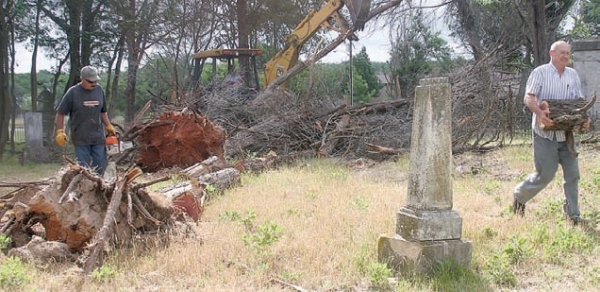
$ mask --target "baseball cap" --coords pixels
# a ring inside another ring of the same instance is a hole
[[[80,74],[82,79],[83,78],[93,82],[96,81],[100,80],[100,78],[98,75],[97,69],[95,67],[91,66],[86,66],[82,68]]]

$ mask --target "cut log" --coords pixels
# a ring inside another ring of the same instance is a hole
[[[589,102],[582,98],[573,100],[545,100],[541,103],[546,103],[550,112],[549,117],[556,123],[552,126],[547,126],[542,129],[547,130],[555,130],[570,131],[577,130],[583,124],[587,122],[589,118],[588,111],[595,103],[596,99],[596,95],[594,92],[593,98]]]
[[[176,185],[161,189],[158,192],[165,195],[168,198],[174,198],[183,193],[194,189],[194,185],[210,185],[218,190],[223,190],[238,184],[241,180],[241,172],[234,168],[227,168],[214,172],[205,174]]]
[[[212,156],[207,159],[201,162],[195,164],[179,172],[189,177],[196,177],[209,172],[213,172],[224,168],[226,164],[222,158],[216,156]]]

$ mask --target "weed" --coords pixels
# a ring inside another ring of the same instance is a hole
[[[370,282],[372,286],[379,290],[389,289],[389,283],[388,279],[394,277],[394,271],[388,267],[387,264],[378,262],[371,262],[366,268],[367,275]]]
[[[501,187],[501,185],[499,181],[495,180],[490,180],[486,181],[483,187],[483,190],[485,194],[493,194],[493,192],[500,189]]]
[[[316,199],[318,198],[318,194],[316,192],[312,191],[307,191],[304,195],[309,198],[312,199]]]
[[[588,210],[590,211],[586,211],[582,212],[582,217],[585,218],[591,222],[591,223],[596,224],[600,223],[600,210]]]
[[[588,251],[592,249],[595,245],[595,240],[591,238],[586,234],[579,229],[571,228],[558,229],[558,234],[551,238],[550,242],[550,246],[555,248],[556,252],[559,254],[576,251]]]
[[[482,232],[483,232],[483,235],[487,238],[492,238],[497,236],[498,234],[499,233],[490,227],[485,227]]]
[[[536,215],[540,216],[544,218],[554,219],[558,219],[562,218],[562,210],[563,202],[553,199],[549,199],[547,200],[543,200],[541,203],[542,208],[539,208],[535,211]]]
[[[242,238],[245,245],[253,250],[256,254],[261,255],[267,255],[270,253],[269,248],[272,244],[278,242],[283,232],[282,228],[278,225],[271,221],[269,221],[259,226],[258,226],[254,232],[244,233]]]
[[[6,250],[11,245],[12,241],[11,237],[7,236],[3,234],[1,235],[0,236],[0,250]]]
[[[523,262],[525,258],[532,254],[533,252],[532,248],[528,245],[526,239],[518,236],[518,234],[510,237],[509,242],[501,252],[497,254],[493,254],[489,260],[485,264],[484,269],[492,282],[498,285],[514,287],[517,281],[515,276],[511,268],[514,265]]]
[[[205,189],[208,195],[212,195],[216,193],[217,191],[217,190],[213,185],[209,184],[205,184]]]
[[[540,244],[542,245],[550,241],[549,227],[545,224],[537,224],[532,230],[532,243],[536,244]]]
[[[369,199],[363,196],[359,196],[354,198],[353,198],[351,202],[352,206],[359,210],[360,211],[365,211],[368,209],[369,205]]]
[[[234,222],[239,220],[241,219],[241,215],[238,212],[234,211],[226,211],[220,214],[219,215],[220,218],[225,220]]]
[[[593,267],[591,271],[588,271],[588,276],[590,279],[590,283],[595,284],[597,287],[599,283],[600,285],[600,267]]]
[[[450,258],[439,263],[434,269],[430,281],[431,281],[431,285],[434,291],[482,291],[486,284],[486,281],[478,276],[471,270],[467,266],[459,264],[454,259]]]
[[[496,195],[494,198],[494,202],[498,204],[501,204],[503,201],[503,197],[501,196]]]
[[[302,213],[300,209],[296,208],[291,208],[286,211],[286,213],[289,215],[300,215]]]
[[[348,170],[339,168],[340,169],[335,169],[331,171],[331,175],[334,179],[345,180],[349,176],[349,172]]]
[[[356,268],[356,270],[362,272],[360,273],[365,273],[367,272],[367,268],[369,264],[372,260],[373,253],[373,249],[371,245],[363,244],[360,248],[359,252],[358,252],[354,255],[353,260],[354,265]]]
[[[533,252],[532,248],[528,245],[526,239],[518,236],[518,234],[510,237],[509,239],[510,241],[505,248],[503,252],[507,255],[510,261],[510,264],[517,264],[522,262],[526,258],[532,254]]]
[[[7,257],[0,265],[0,287],[7,288],[17,288],[22,286],[30,281],[30,277],[26,274],[26,266],[22,263],[20,259],[16,257]]]
[[[279,278],[287,282],[297,282],[301,277],[303,273],[300,271],[285,271],[279,274]]]
[[[254,228],[254,224],[253,222],[257,215],[255,211],[249,210],[243,215],[236,211],[223,211],[225,212],[219,214],[219,218],[220,218],[227,221],[233,222],[237,222],[242,225],[244,226],[247,231],[252,231]]]
[[[255,211],[250,210],[248,211],[247,211],[245,216],[239,219],[243,226],[244,225],[247,230],[252,230],[253,228],[253,221],[256,217],[257,215]]]
[[[116,270],[112,268],[107,265],[104,265],[100,267],[93,270],[91,274],[92,279],[93,279],[97,281],[104,281],[112,279],[116,276]]]
[[[503,252],[499,254],[493,254],[490,259],[487,260],[485,264],[484,269],[491,282],[495,283],[496,285],[514,287],[517,283],[517,279],[512,270],[511,269],[510,259],[506,253]]]

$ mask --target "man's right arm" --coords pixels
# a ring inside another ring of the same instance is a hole
[[[547,107],[543,109],[539,107],[537,98],[535,94],[531,93],[527,93],[524,97],[524,103],[536,116],[538,123],[544,126],[550,126],[554,125],[554,121],[549,117],[550,111]]]
[[[57,112],[56,115],[55,119],[56,127],[57,131],[59,129],[64,129],[64,118],[65,116]]]

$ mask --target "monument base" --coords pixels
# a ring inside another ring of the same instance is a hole
[[[462,230],[462,219],[456,211],[452,210],[420,210],[407,207],[403,207],[397,214],[396,233],[407,240],[414,241],[430,241],[460,239]]]
[[[421,273],[428,273],[440,263],[447,260],[452,260],[456,263],[470,268],[472,256],[472,242],[459,239],[432,241],[408,241],[396,233],[394,236],[381,235],[378,241],[378,258],[380,262],[385,263],[391,268],[399,272],[415,271]]]

